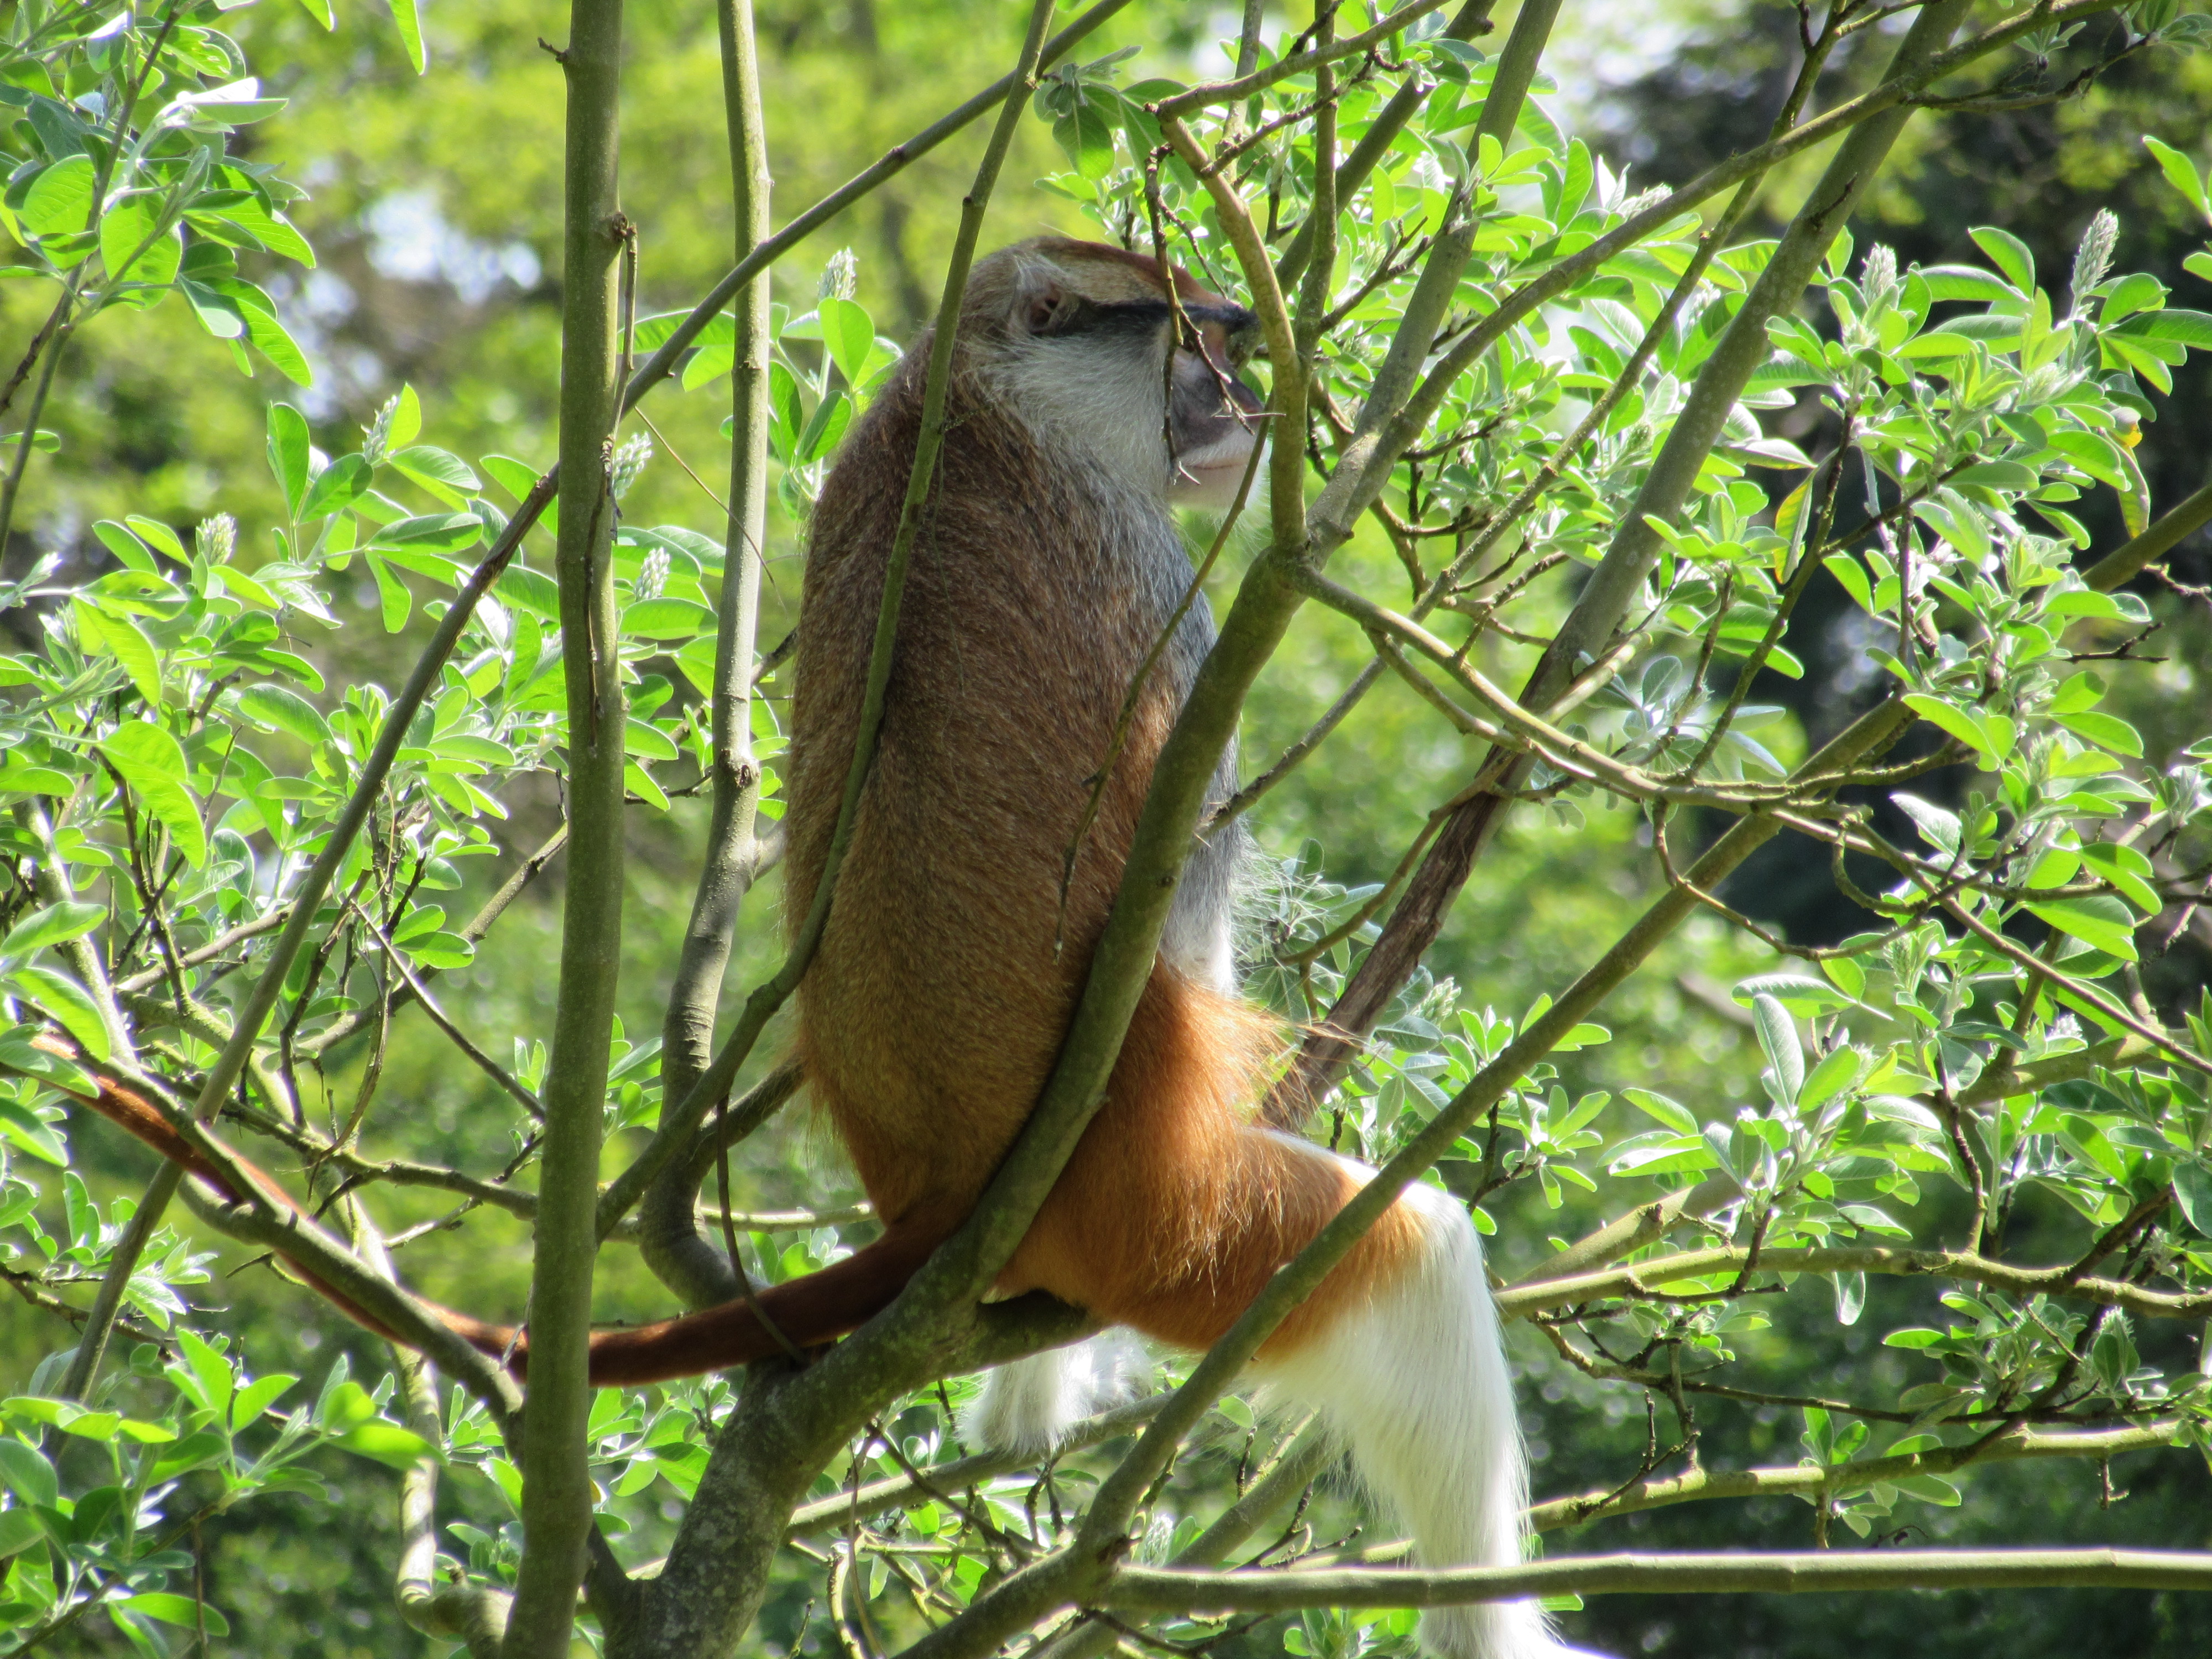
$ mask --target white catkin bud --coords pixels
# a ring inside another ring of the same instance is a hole
[[[209,564],[217,566],[227,564],[234,554],[236,537],[236,522],[230,514],[220,514],[203,521],[196,527],[196,550]]]
[[[1869,248],[1865,257],[1862,270],[1862,281],[1865,301],[1870,311],[1891,298],[1898,289],[1897,264],[1894,249],[1878,244]]]
[[[663,591],[671,566],[670,556],[664,549],[655,549],[647,554],[641,564],[640,571],[634,586],[634,598],[639,601],[659,597]]]
[[[854,297],[857,289],[857,257],[848,246],[834,254],[825,264],[817,285],[817,298],[850,300]]]
[[[370,424],[364,428],[363,457],[373,467],[383,463],[391,424],[401,398],[396,393],[382,405]]]
[[[649,436],[641,434],[625,441],[615,449],[611,460],[611,489],[616,501],[621,501],[642,472],[653,453],[653,446]]]
[[[1143,1538],[1136,1547],[1134,1553],[1136,1559],[1142,1563],[1158,1565],[1168,1562],[1173,1544],[1176,1522],[1174,1516],[1164,1511],[1155,1511],[1147,1521]]]
[[[2100,210],[2092,219],[2077,249],[2069,285],[2075,308],[2080,311],[2089,291],[2100,284],[2112,264],[2118,227],[2117,217],[2110,210]]]

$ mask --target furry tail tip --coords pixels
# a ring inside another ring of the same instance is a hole
[[[1042,1456],[1059,1448],[1074,1425],[1091,1415],[1129,1401],[1145,1391],[1153,1375],[1150,1360],[1132,1333],[1115,1328],[1069,1347],[1048,1350],[995,1368],[986,1380],[981,1395],[966,1413],[963,1429],[969,1437],[994,1449]]]

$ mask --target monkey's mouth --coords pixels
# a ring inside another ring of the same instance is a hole
[[[1251,434],[1239,431],[1221,441],[1176,457],[1176,481],[1180,485],[1210,488],[1240,478],[1251,457],[1255,441]]]
[[[1179,504],[1225,511],[1234,501],[1257,447],[1247,434],[1239,434],[1230,440],[1176,458],[1175,474],[1170,486],[1170,498]]]

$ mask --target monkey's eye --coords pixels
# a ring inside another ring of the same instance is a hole
[[[1265,358],[1264,331],[1255,323],[1229,332],[1226,342],[1228,360],[1232,369],[1240,369],[1256,357]]]

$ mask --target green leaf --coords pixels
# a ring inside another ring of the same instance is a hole
[[[243,717],[265,730],[283,731],[312,745],[327,740],[331,733],[322,714],[300,696],[273,683],[240,688],[230,700]]]
[[[0,1036],[0,1066],[34,1077],[59,1090],[86,1098],[94,1098],[100,1093],[98,1083],[74,1062],[29,1040],[33,1028],[21,1025]],[[10,1103],[0,1103],[0,1116],[7,1116],[15,1129],[9,1135],[49,1161],[66,1164],[66,1157],[47,1155],[46,1146],[59,1147],[45,1124],[26,1109]]]
[[[396,31],[418,76],[427,72],[427,53],[422,39],[416,0],[392,0],[391,9]]]
[[[2128,320],[2120,331],[2128,336],[2170,342],[2199,350],[2212,349],[2212,313],[2177,307],[2142,313]]]
[[[1970,229],[1970,237],[2002,272],[2018,293],[2025,296],[2036,291],[2034,258],[2025,243],[2008,231],[1992,226]]]
[[[383,439],[386,455],[410,446],[420,434],[422,418],[420,400],[410,382],[404,382],[392,402],[392,412]]]
[[[0,1559],[10,1558],[46,1537],[46,1530],[38,1516],[27,1507],[16,1507],[0,1513]]]
[[[374,474],[363,456],[355,452],[336,459],[314,477],[295,516],[305,523],[345,510],[368,491]]]
[[[875,331],[869,312],[855,301],[828,296],[820,301],[818,313],[822,338],[832,359],[849,386],[858,386],[874,344]]]
[[[1832,1280],[1837,1320],[1839,1324],[1849,1327],[1856,1323],[1863,1310],[1866,1288],[1864,1271],[1838,1273]]]
[[[1961,741],[1993,765],[2004,757],[1992,753],[1990,738],[1978,719],[1942,699],[1927,694],[1911,693],[1904,699],[1907,705],[1942,730]]]
[[[309,482],[311,435],[305,417],[287,404],[273,403],[269,407],[267,420],[267,449],[271,470],[283,491],[291,516],[297,520]]]
[[[1920,833],[1930,844],[1948,854],[1958,853],[1962,830],[1958,817],[1948,810],[1904,791],[1893,792],[1890,799],[1914,822]]]
[[[127,527],[156,551],[166,555],[179,563],[188,563],[189,560],[174,531],[166,523],[144,516],[133,514],[126,516],[125,522]]]
[[[2133,937],[2136,920],[2124,903],[2118,898],[2100,896],[2028,903],[2025,908],[2056,928],[2112,957],[2130,962],[2139,960]]]
[[[544,574],[519,564],[510,564],[495,584],[494,592],[503,600],[550,621],[558,619],[558,591],[556,583]]]
[[[45,948],[84,936],[100,925],[107,915],[105,906],[79,902],[63,902],[43,908],[21,920],[0,943],[0,958],[19,960]]]
[[[1926,283],[1933,300],[1995,301],[2013,298],[2013,291],[2002,282],[1982,269],[1969,266],[1942,265],[1920,269],[1917,273]]]
[[[182,240],[174,226],[162,232],[153,198],[134,193],[112,202],[101,216],[99,238],[102,258],[111,281],[166,286],[175,279],[182,258]]]
[[[1944,1333],[1924,1328],[1909,1328],[1891,1332],[1884,1339],[1884,1346],[1912,1350],[1922,1350],[1935,1346],[1947,1340]]]
[[[1053,137],[1084,178],[1094,181],[1103,179],[1112,170],[1115,158],[1114,137],[1115,127],[1094,96],[1093,100],[1069,110],[1053,123]]]
[[[1759,1042],[1774,1070],[1784,1099],[1794,1103],[1799,1099],[1805,1080],[1804,1059],[1795,1024],[1787,1011],[1772,997],[1760,993],[1753,996],[1753,1007],[1755,1026]]]
[[[228,295],[188,275],[179,283],[180,289],[203,327],[215,337],[234,341],[243,338],[247,329],[242,307]]]
[[[384,561],[370,553],[363,559],[370,570],[380,596],[381,620],[387,633],[398,633],[404,627],[411,609],[411,594],[392,573]]]
[[[714,630],[716,625],[714,613],[703,605],[691,601],[659,597],[635,603],[623,611],[621,620],[622,632],[639,637],[664,640],[686,640]]]
[[[2206,186],[2189,157],[2153,137],[2145,136],[2142,142],[2152,154],[2169,183],[2195,207],[2200,216],[2212,221],[2212,201],[2209,201]]]
[[[2115,715],[2085,711],[2056,715],[2057,723],[2075,734],[2103,748],[2132,757],[2141,757],[2143,753],[2142,738],[2133,726]]]
[[[1871,1057],[1863,1051],[1844,1044],[1829,1054],[1805,1078],[1796,1101],[1802,1110],[1810,1112],[1856,1086],[1871,1068]]]
[[[525,499],[534,487],[539,475],[537,470],[527,463],[511,456],[492,453],[479,457],[479,465],[485,474],[506,489],[519,503]]]
[[[220,1413],[228,1407],[235,1382],[231,1364],[223,1353],[188,1328],[180,1328],[178,1334],[179,1345],[198,1387],[198,1400],[207,1409]]]
[[[2093,672],[2084,671],[2072,676],[2058,687],[2046,707],[2047,712],[2054,716],[2075,713],[2094,708],[2103,698],[2106,688],[2103,679]]]
[[[313,269],[317,262],[312,247],[288,218],[264,207],[258,198],[249,195],[246,199],[211,213],[190,213],[187,219],[202,231],[218,226],[242,234],[271,252]]]
[[[1667,1097],[1650,1091],[1632,1087],[1623,1090],[1626,1097],[1644,1112],[1668,1127],[1683,1134],[1694,1136],[1701,1133],[1698,1118],[1687,1108]]]
[[[229,1435],[221,1428],[206,1428],[174,1444],[156,1462],[148,1479],[149,1485],[171,1480],[182,1474],[227,1459],[232,1450]],[[180,1335],[186,1328],[179,1327]]]
[[[2125,491],[2130,486],[2119,447],[2102,434],[2083,430],[2054,432],[2050,438],[2050,447],[2065,455],[2068,459],[2092,477],[2115,489]]]
[[[155,574],[157,568],[146,545],[125,526],[112,520],[100,520],[94,526],[94,534],[127,568],[147,574]]]
[[[468,965],[474,959],[475,947],[461,935],[447,932],[439,932],[410,942],[405,948],[408,955],[419,965],[446,970],[456,969]],[[631,766],[626,771],[634,772],[637,769]]]
[[[2091,842],[2080,848],[2081,860],[2119,890],[2126,900],[2148,916],[2156,916],[2164,908],[2164,901],[2151,884],[2154,870],[2148,860],[2133,848],[2110,842]]]
[[[386,455],[385,462],[433,495],[455,507],[463,506],[469,495],[482,488],[477,475],[458,457],[434,446],[417,445]]]
[[[1826,556],[1821,562],[1862,611],[1872,614],[1875,609],[1867,574],[1856,559],[1848,553],[1839,552]]]
[[[2212,1170],[2199,1163],[2176,1164],[2172,1182],[2176,1199],[2190,1224],[2198,1234],[2212,1238]]]
[[[227,307],[240,325],[224,338],[242,336],[287,378],[301,386],[312,385],[313,374],[297,345],[278,321],[272,301],[257,286],[234,276],[187,278],[186,291],[206,322],[208,307],[220,310]],[[196,289],[204,299],[194,297]]]
[[[134,690],[150,708],[159,708],[162,701],[159,656],[149,637],[128,617],[100,609],[82,592],[72,596],[71,608],[82,646],[88,653],[113,655],[129,675]]]
[[[468,512],[410,516],[380,528],[367,547],[380,551],[451,555],[466,551],[476,545],[483,533],[483,521]]]
[[[195,868],[205,861],[206,839],[198,805],[185,781],[190,774],[181,746],[169,731],[146,720],[126,723],[99,744],[100,750],[138,796],[147,811],[169,831],[174,846]]]
[[[1921,1500],[1945,1506],[1957,1506],[1962,1502],[1960,1490],[1949,1480],[1930,1474],[1917,1473],[1894,1476],[1884,1483],[1894,1486],[1899,1491]]]
[[[1759,995],[1768,996],[1792,1013],[1808,1017],[1843,1007],[1858,1006],[1851,997],[1825,981],[1799,975],[1768,974],[1752,976],[1736,983],[1730,991],[1734,1000],[1748,1003]]]
[[[802,422],[802,405],[797,380],[789,369],[779,362],[771,362],[769,371],[770,442],[778,457],[787,465],[794,464],[793,453]]]
[[[802,464],[809,464],[833,451],[852,419],[853,402],[842,391],[834,392],[818,405],[797,443],[797,459]]]
[[[31,767],[0,761],[0,794],[40,794],[59,797],[68,796],[74,792],[75,781],[70,775],[47,768]]]
[[[0,1480],[23,1503],[52,1508],[58,1503],[58,1480],[52,1464],[38,1449],[11,1436],[0,1436]]]
[[[24,227],[39,236],[69,234],[84,230],[90,222],[95,176],[93,161],[85,155],[73,155],[53,163],[39,174],[25,197],[20,217]]]
[[[398,1469],[407,1469],[434,1449],[426,1439],[400,1426],[377,1419],[360,1424],[335,1440],[337,1446]]]
[[[1969,465],[1949,476],[1952,483],[1977,484],[2010,492],[2023,492],[2035,488],[2039,481],[2037,474],[2028,467],[2012,461],[1993,460]]]
[[[298,1377],[290,1375],[277,1373],[256,1379],[238,1391],[231,1405],[230,1419],[233,1433],[241,1431],[259,1418],[276,1400],[298,1382]]]
[[[67,1146],[54,1129],[27,1108],[13,1101],[0,1101],[0,1136],[47,1164],[66,1170],[70,1161]],[[18,1039],[0,1039],[0,1063],[42,1079],[54,1086],[89,1098],[97,1094],[97,1085],[76,1066]]]
[[[2166,290],[2163,283],[2147,273],[2135,272],[2118,279],[2099,307],[2098,321],[2108,327],[2138,312],[2162,307]]]
[[[122,1607],[167,1624],[194,1630],[204,1626],[211,1634],[228,1637],[230,1628],[225,1617],[210,1604],[167,1592],[146,1592],[124,1598],[119,1604]]]
[[[702,345],[690,355],[680,374],[683,390],[690,391],[732,372],[735,365],[735,347],[730,344]]]
[[[73,979],[59,971],[41,966],[27,966],[15,970],[6,981],[15,992],[51,1015],[95,1059],[106,1060],[111,1053],[107,1029],[99,1008],[89,994]]]

